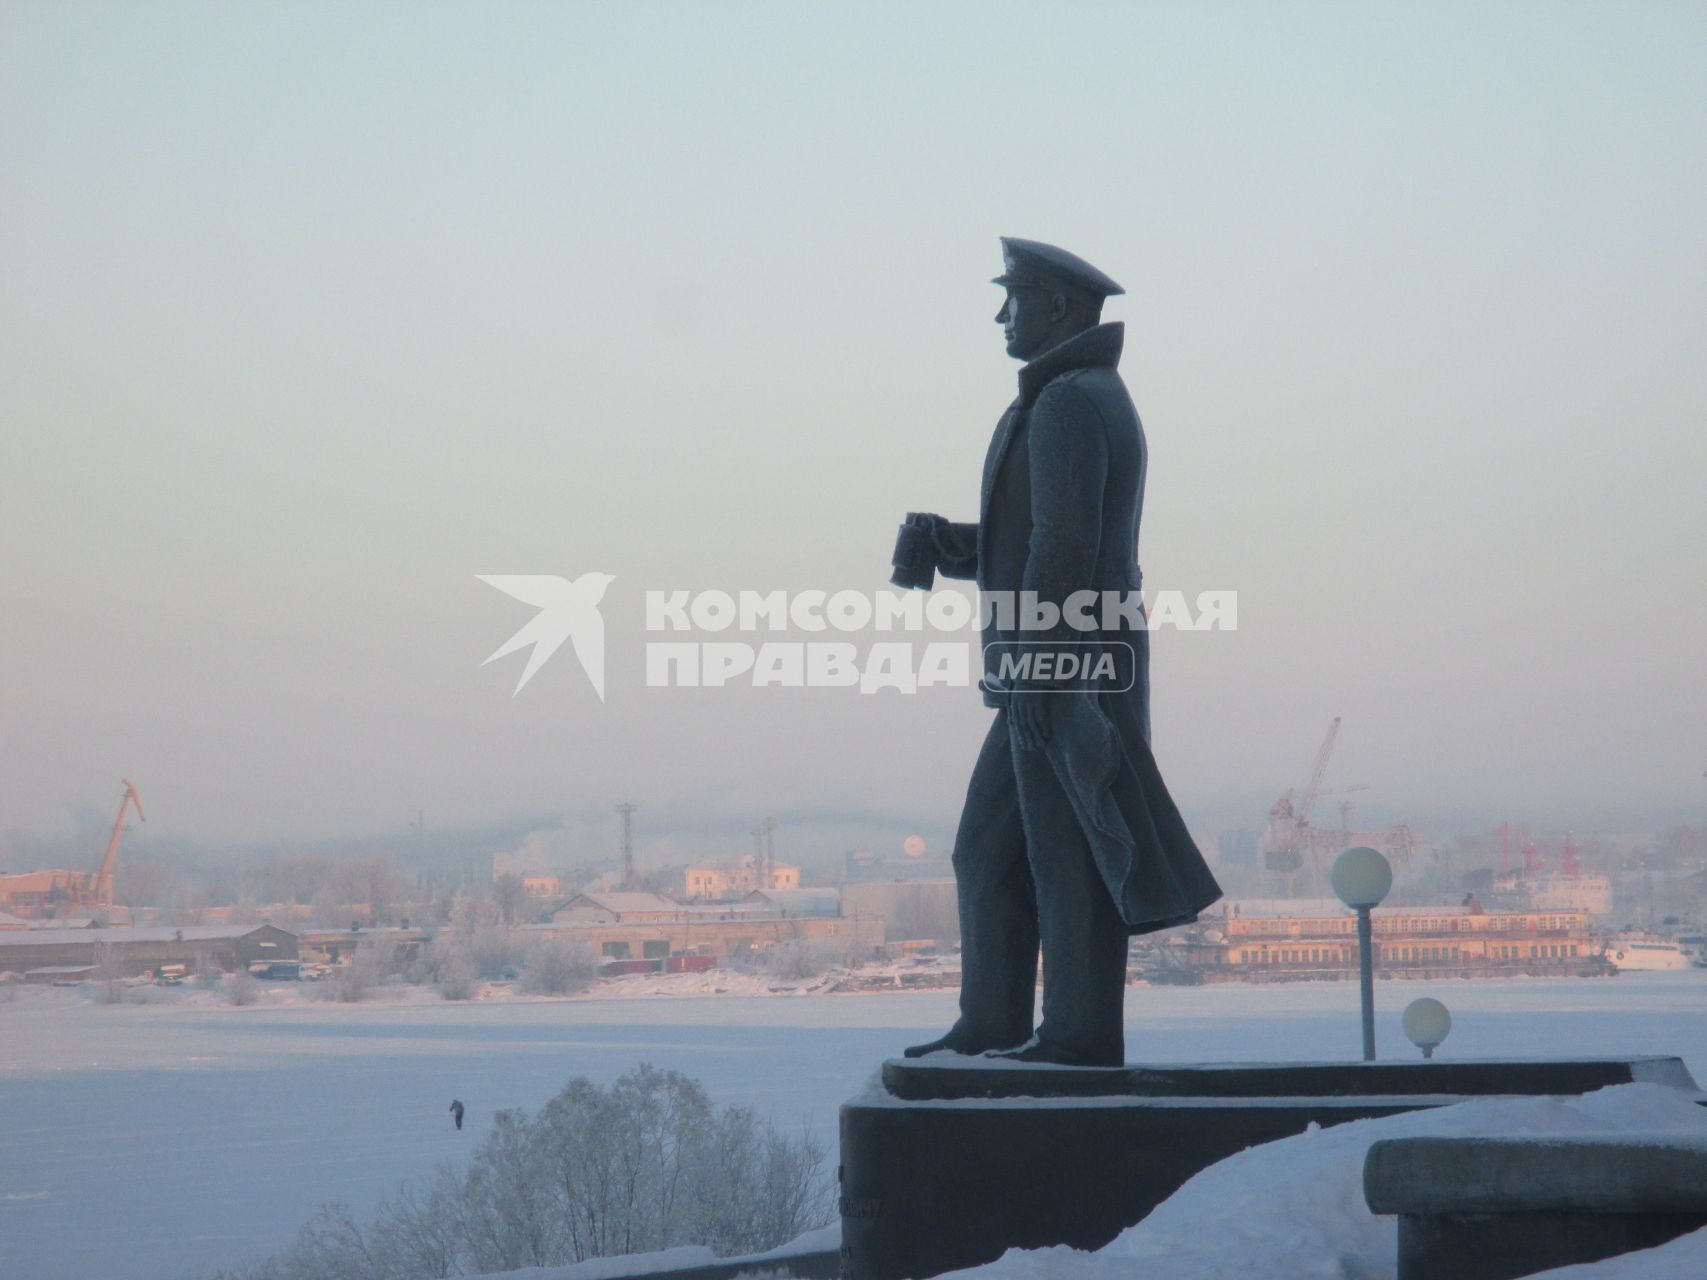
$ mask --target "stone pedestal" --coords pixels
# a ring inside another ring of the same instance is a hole
[[[1571,1094],[1642,1080],[1695,1091],[1695,1083],[1678,1058],[1554,1061],[1432,1061],[1059,1068],[941,1055],[929,1059],[885,1062],[879,1087],[841,1108],[841,1200],[844,1274],[852,1280],[916,1280],[992,1260],[1010,1248],[1060,1245],[1096,1249],[1139,1220],[1199,1170],[1251,1145],[1297,1134],[1306,1128],[1448,1104],[1478,1095]]]
[[[1373,1212],[1398,1214],[1398,1280],[1451,1276],[1456,1280],[1505,1280],[1657,1246],[1707,1224],[1707,1142],[1696,1135],[1606,1132],[1465,1137],[1413,1137],[1382,1140],[1371,1146],[1364,1170],[1365,1199]]]

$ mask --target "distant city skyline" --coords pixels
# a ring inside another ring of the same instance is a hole
[[[1646,828],[1707,819],[1706,385],[1699,374],[1707,311],[1707,171],[1687,160],[1707,126],[1696,70],[1707,32],[1701,6],[1244,5],[612,6],[165,5],[0,7],[0,602],[0,852],[72,847],[130,776],[148,803],[147,841],[251,849],[398,832],[422,808],[434,828],[498,829],[522,815],[596,814],[623,798],[706,825],[810,811],[950,833],[987,713],[969,690],[645,689],[638,604],[645,589],[880,589],[906,511],[974,519],[982,454],[1015,377],[993,320],[1002,233],[1065,244],[1128,287],[1104,315],[1128,326],[1122,369],[1149,433],[1150,476],[1140,554],[1147,588],[1238,591],[1239,630],[1158,636],[1153,669],[1157,757],[1193,824],[1259,826],[1271,800],[1302,779],[1329,718],[1345,717],[1332,777],[1366,784],[1356,816]],[[605,701],[565,656],[516,691],[522,656],[481,665],[529,616],[474,575],[576,575],[608,571]]]

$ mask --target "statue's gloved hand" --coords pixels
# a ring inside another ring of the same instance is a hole
[[[1055,694],[1036,690],[1016,689],[1009,696],[1008,710],[1011,730],[1023,750],[1041,750],[1050,739]]]
[[[942,519],[928,514],[909,512],[899,528],[896,545],[891,560],[892,567],[891,584],[902,588],[930,590],[934,586],[938,557],[934,522]]]

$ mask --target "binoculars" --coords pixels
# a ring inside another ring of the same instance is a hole
[[[900,527],[892,559],[891,585],[907,589],[932,589],[938,560],[933,520],[930,516],[918,513],[909,513]]]

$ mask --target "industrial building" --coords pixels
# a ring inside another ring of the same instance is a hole
[[[17,916],[36,918],[51,917],[58,906],[82,901],[92,896],[95,874],[75,869],[48,869],[0,875],[0,907]]]
[[[415,959],[426,937],[421,929],[382,926],[353,929],[322,929],[304,928],[299,935],[300,958],[332,964],[340,964],[364,948],[385,947],[392,961],[400,964]]]
[[[180,966],[187,972],[215,967],[230,972],[258,961],[298,960],[298,935],[270,925],[252,926],[204,926],[121,928],[40,928],[0,933],[0,971],[29,976],[33,970],[105,968],[124,977],[158,975],[163,967]]]
[[[520,876],[524,890],[529,896],[544,902],[555,901],[563,897],[563,879],[558,875],[542,873],[527,873]]]
[[[773,912],[782,917],[836,917],[842,915],[840,891],[833,887],[756,890],[742,899],[742,904]]]
[[[696,955],[727,959],[736,959],[794,941],[821,942],[834,951],[857,958],[872,954],[884,944],[882,920],[868,919],[857,921],[834,918],[776,918],[762,915],[744,919],[709,919],[687,916],[675,921],[568,926],[569,932],[587,942],[595,953],[608,959],[661,958],[677,955]]]
[[[657,959],[688,955],[735,959],[779,945],[802,940],[818,942],[844,954],[862,956],[879,949],[884,941],[883,920],[878,917],[846,919],[834,914],[786,913],[770,901],[707,905],[683,905],[657,894],[630,892],[578,894],[555,913],[550,929],[582,939],[594,953],[610,960]],[[814,905],[823,908],[827,891],[811,891]]]
[[[684,897],[699,900],[718,900],[736,897],[759,890],[791,890],[800,888],[800,868],[794,865],[767,861],[754,853],[719,864],[705,864],[690,866],[683,873]]]
[[[577,894],[551,914],[554,923],[583,924],[674,920],[689,908],[660,894],[641,891],[614,891]]]

